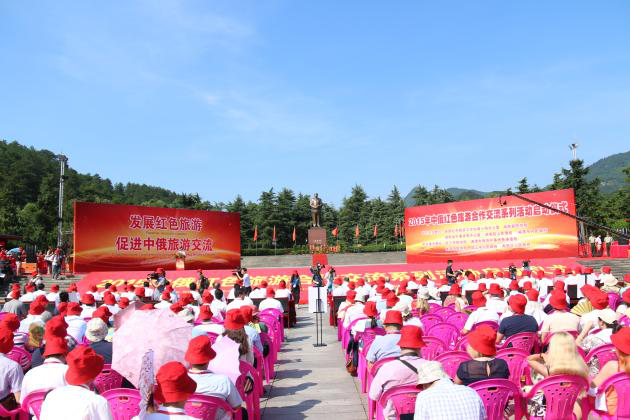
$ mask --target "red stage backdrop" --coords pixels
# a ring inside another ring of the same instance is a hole
[[[232,268],[240,266],[240,215],[235,213],[107,204],[76,202],[74,208],[74,271],[79,272],[100,271],[153,270],[158,267],[174,270],[176,261],[175,254],[181,251],[185,253],[185,269],[209,269]]]
[[[577,225],[575,220],[559,213],[530,203],[513,196],[504,196],[499,198],[484,199],[407,208],[405,212],[407,255],[407,263],[415,263],[429,261],[496,259],[522,259],[577,256]],[[575,214],[574,193],[572,189],[523,194],[526,197],[571,214]]]

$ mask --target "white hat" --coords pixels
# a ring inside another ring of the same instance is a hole
[[[610,274],[603,274],[600,278],[602,281],[603,285],[611,287],[616,286],[617,286],[618,281],[616,277]]]
[[[429,300],[431,296],[430,297],[429,290],[426,288],[420,288],[422,289],[418,289],[418,293],[417,297],[420,299]]]
[[[108,327],[102,319],[98,318],[92,318],[87,324],[87,328],[85,334],[86,338],[91,342],[99,342],[105,339],[108,333]]]
[[[418,366],[418,384],[422,385],[425,384],[429,384],[441,379],[445,379],[449,378],[449,377],[444,370],[442,363],[435,361],[429,361],[422,363]]]
[[[402,301],[400,301],[396,303],[396,304],[392,309],[392,310],[396,310],[401,312],[402,316],[404,317],[408,316],[411,312],[411,310],[409,306],[406,302]]]
[[[189,322],[195,319],[194,311],[189,307],[184,307],[181,311],[177,313],[178,316],[182,318],[187,322]]]
[[[616,320],[617,322],[618,318],[617,313],[610,308],[605,308],[605,309],[594,311],[596,312],[599,319],[600,319],[607,324],[613,324]]]

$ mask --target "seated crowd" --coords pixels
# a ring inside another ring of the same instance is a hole
[[[13,284],[0,314],[0,370],[3,374],[0,383],[0,404],[5,411],[18,410],[34,412],[31,406],[19,406],[35,391],[47,391],[38,419],[113,419],[112,408],[95,382],[105,367],[110,369],[115,357],[115,332],[125,321],[116,315],[130,306],[143,311],[170,311],[191,325],[192,335],[181,343],[181,349],[186,349],[185,360],[175,360],[158,367],[155,378],[156,387],[150,399],[146,419],[187,419],[185,407],[190,396],[208,396],[225,401],[234,412],[241,411],[242,418],[259,418],[259,413],[252,413],[248,402],[246,410],[244,402],[250,394],[261,397],[255,386],[257,380],[252,373],[261,374],[266,362],[259,366],[259,360],[274,359],[280,344],[282,305],[275,297],[277,292],[273,287],[264,285],[264,299],[257,308],[248,296],[248,290],[237,285],[230,291],[234,298],[229,304],[219,284],[212,289],[197,291],[196,283],[191,283],[188,291],[178,292],[166,281],[161,291],[147,283],[139,287],[129,284],[118,286],[107,284],[101,291],[94,286],[84,293],[79,293],[75,283],[63,292],[55,285],[47,292],[41,278],[35,275],[22,291],[18,284]],[[224,337],[228,337],[238,345],[239,359],[255,369],[243,374],[236,383],[226,375],[209,371],[209,364],[217,355],[212,345]],[[216,419],[232,418],[231,414],[218,409]],[[121,378],[121,388],[135,388],[129,380]],[[139,335],[152,332],[137,331]],[[0,420],[4,414],[0,408]]]
[[[332,297],[337,302],[336,318],[347,361],[346,368],[351,375],[359,376],[373,410],[381,410],[385,419],[407,418],[424,419],[486,419],[486,400],[479,396],[493,384],[500,383],[512,391],[511,402],[504,408],[507,415],[528,413],[545,418],[549,396],[544,396],[545,386],[556,378],[562,378],[580,388],[574,406],[568,406],[579,419],[585,409],[600,414],[614,415],[621,400],[612,386],[600,387],[608,380],[623,380],[630,387],[630,326],[630,277],[616,278],[607,266],[597,273],[590,268],[577,267],[573,270],[555,270],[551,276],[542,271],[513,273],[488,271],[478,276],[471,272],[464,273],[449,283],[446,279],[417,278],[413,275],[396,286],[384,277],[369,283],[364,280],[335,279]],[[408,392],[411,388],[417,394],[414,412],[398,413],[391,397],[397,390]]]

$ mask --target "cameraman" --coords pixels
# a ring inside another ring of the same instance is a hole
[[[512,263],[510,263],[509,268],[508,267],[509,271],[510,279],[512,280],[516,280],[517,274],[517,270],[516,266]]]
[[[197,286],[198,289],[200,294],[203,295],[203,292],[209,288],[209,282],[208,278],[203,275],[203,271],[202,269],[198,269],[198,273],[199,277],[198,279]]]
[[[147,280],[151,282],[151,284],[156,290],[159,295],[157,296],[161,296],[168,282],[165,275],[165,270],[162,268],[157,268],[154,273],[152,273],[147,276]]]
[[[321,269],[325,267],[320,264],[321,263],[317,263],[317,265],[310,268],[310,270],[312,274],[312,282],[315,288],[316,287],[322,287],[323,283],[323,279],[321,275]]]
[[[234,273],[236,277],[240,280],[242,280],[243,283],[242,287],[247,295],[252,292],[250,276],[247,272],[247,268],[238,268]]]

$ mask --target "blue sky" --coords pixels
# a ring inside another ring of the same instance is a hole
[[[73,2],[56,0],[33,3],[0,1],[0,138],[68,154],[72,168],[123,182],[142,182],[184,192],[196,192],[209,201],[229,201],[239,193],[246,199],[256,200],[261,190],[286,187],[306,193],[319,192],[323,199],[338,205],[356,182],[371,196],[386,196],[394,184],[405,194],[417,184],[490,190],[514,186],[522,176],[543,186],[571,158],[567,145],[575,139],[580,143],[579,156],[589,164],[607,155],[630,150],[630,2],[624,1],[441,1],[437,2],[315,1],[164,1]]]

